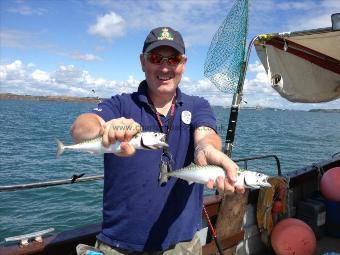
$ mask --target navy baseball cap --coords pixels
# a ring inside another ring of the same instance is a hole
[[[148,53],[154,49],[161,46],[168,46],[173,48],[179,52],[181,54],[185,54],[185,47],[183,39],[181,35],[178,31],[176,31],[169,27],[159,27],[150,31],[149,35],[147,37],[144,42],[143,51],[143,53]]]

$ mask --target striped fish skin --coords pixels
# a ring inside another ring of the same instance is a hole
[[[219,176],[226,177],[224,169],[221,167],[213,165],[200,166],[193,164],[189,166],[169,173],[164,173],[160,175],[160,184],[166,183],[169,177],[175,177],[187,181],[189,185],[195,183],[206,184],[210,180],[216,180]],[[258,189],[262,187],[272,187],[268,181],[269,176],[262,173],[260,173],[246,170],[244,171],[238,171],[238,175],[236,183],[233,185],[238,186],[243,186],[247,188],[251,188]]]
[[[59,139],[54,139],[57,144],[57,157],[61,155],[65,151],[63,150],[68,150],[82,152],[86,152],[94,154],[113,153],[118,155],[121,151],[120,146],[121,142],[117,141],[117,142],[106,147],[102,146],[102,137],[98,137],[93,139],[82,142],[77,144],[69,145],[64,145]],[[164,133],[152,132],[142,132],[136,134],[128,143],[133,146],[137,149],[152,150],[162,149],[163,148],[168,147],[168,145],[165,141],[166,136]]]

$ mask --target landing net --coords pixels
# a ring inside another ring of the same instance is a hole
[[[226,18],[220,26],[213,38],[208,51],[204,66],[204,75],[221,91],[227,93],[234,93],[237,91],[239,80],[243,71],[243,65],[245,54],[246,42],[248,23],[248,0],[236,0]]]

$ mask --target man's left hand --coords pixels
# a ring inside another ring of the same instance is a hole
[[[236,186],[234,185],[237,180],[237,172],[239,168],[235,162],[234,162],[225,154],[211,145],[206,145],[203,147],[197,146],[195,150],[195,163],[199,165],[205,165],[210,164],[222,166],[226,173],[226,177],[224,178],[221,176],[216,179],[216,183],[214,180],[210,180],[206,185],[210,190],[216,185],[220,194],[231,193],[235,191],[239,193],[244,193],[245,189],[244,186]]]

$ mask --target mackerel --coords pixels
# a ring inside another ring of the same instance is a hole
[[[214,180],[216,183],[216,179],[220,176],[224,178],[226,177],[225,170],[221,167],[214,165],[199,166],[199,165],[192,164],[187,167],[171,172],[165,173],[160,173],[160,184],[166,183],[169,177],[175,177],[187,181],[189,185],[193,183],[207,184],[209,180]],[[272,187],[268,181],[269,176],[262,173],[252,171],[244,170],[243,171],[239,170],[237,180],[234,186],[244,186],[245,188],[249,188],[258,189],[262,187]]]
[[[118,155],[121,151],[121,147],[120,149],[121,142],[117,141],[116,143],[112,144],[111,143],[108,147],[104,147],[102,143],[102,136],[89,140],[84,141],[80,143],[71,145],[65,145],[58,139],[54,139],[57,144],[57,154],[56,152],[57,157],[61,155],[64,151],[64,150],[68,150],[82,152],[88,152],[94,154],[113,153]],[[136,134],[128,143],[137,149],[151,150],[155,150],[169,147],[165,140],[166,136],[164,133],[154,132],[142,132]]]

